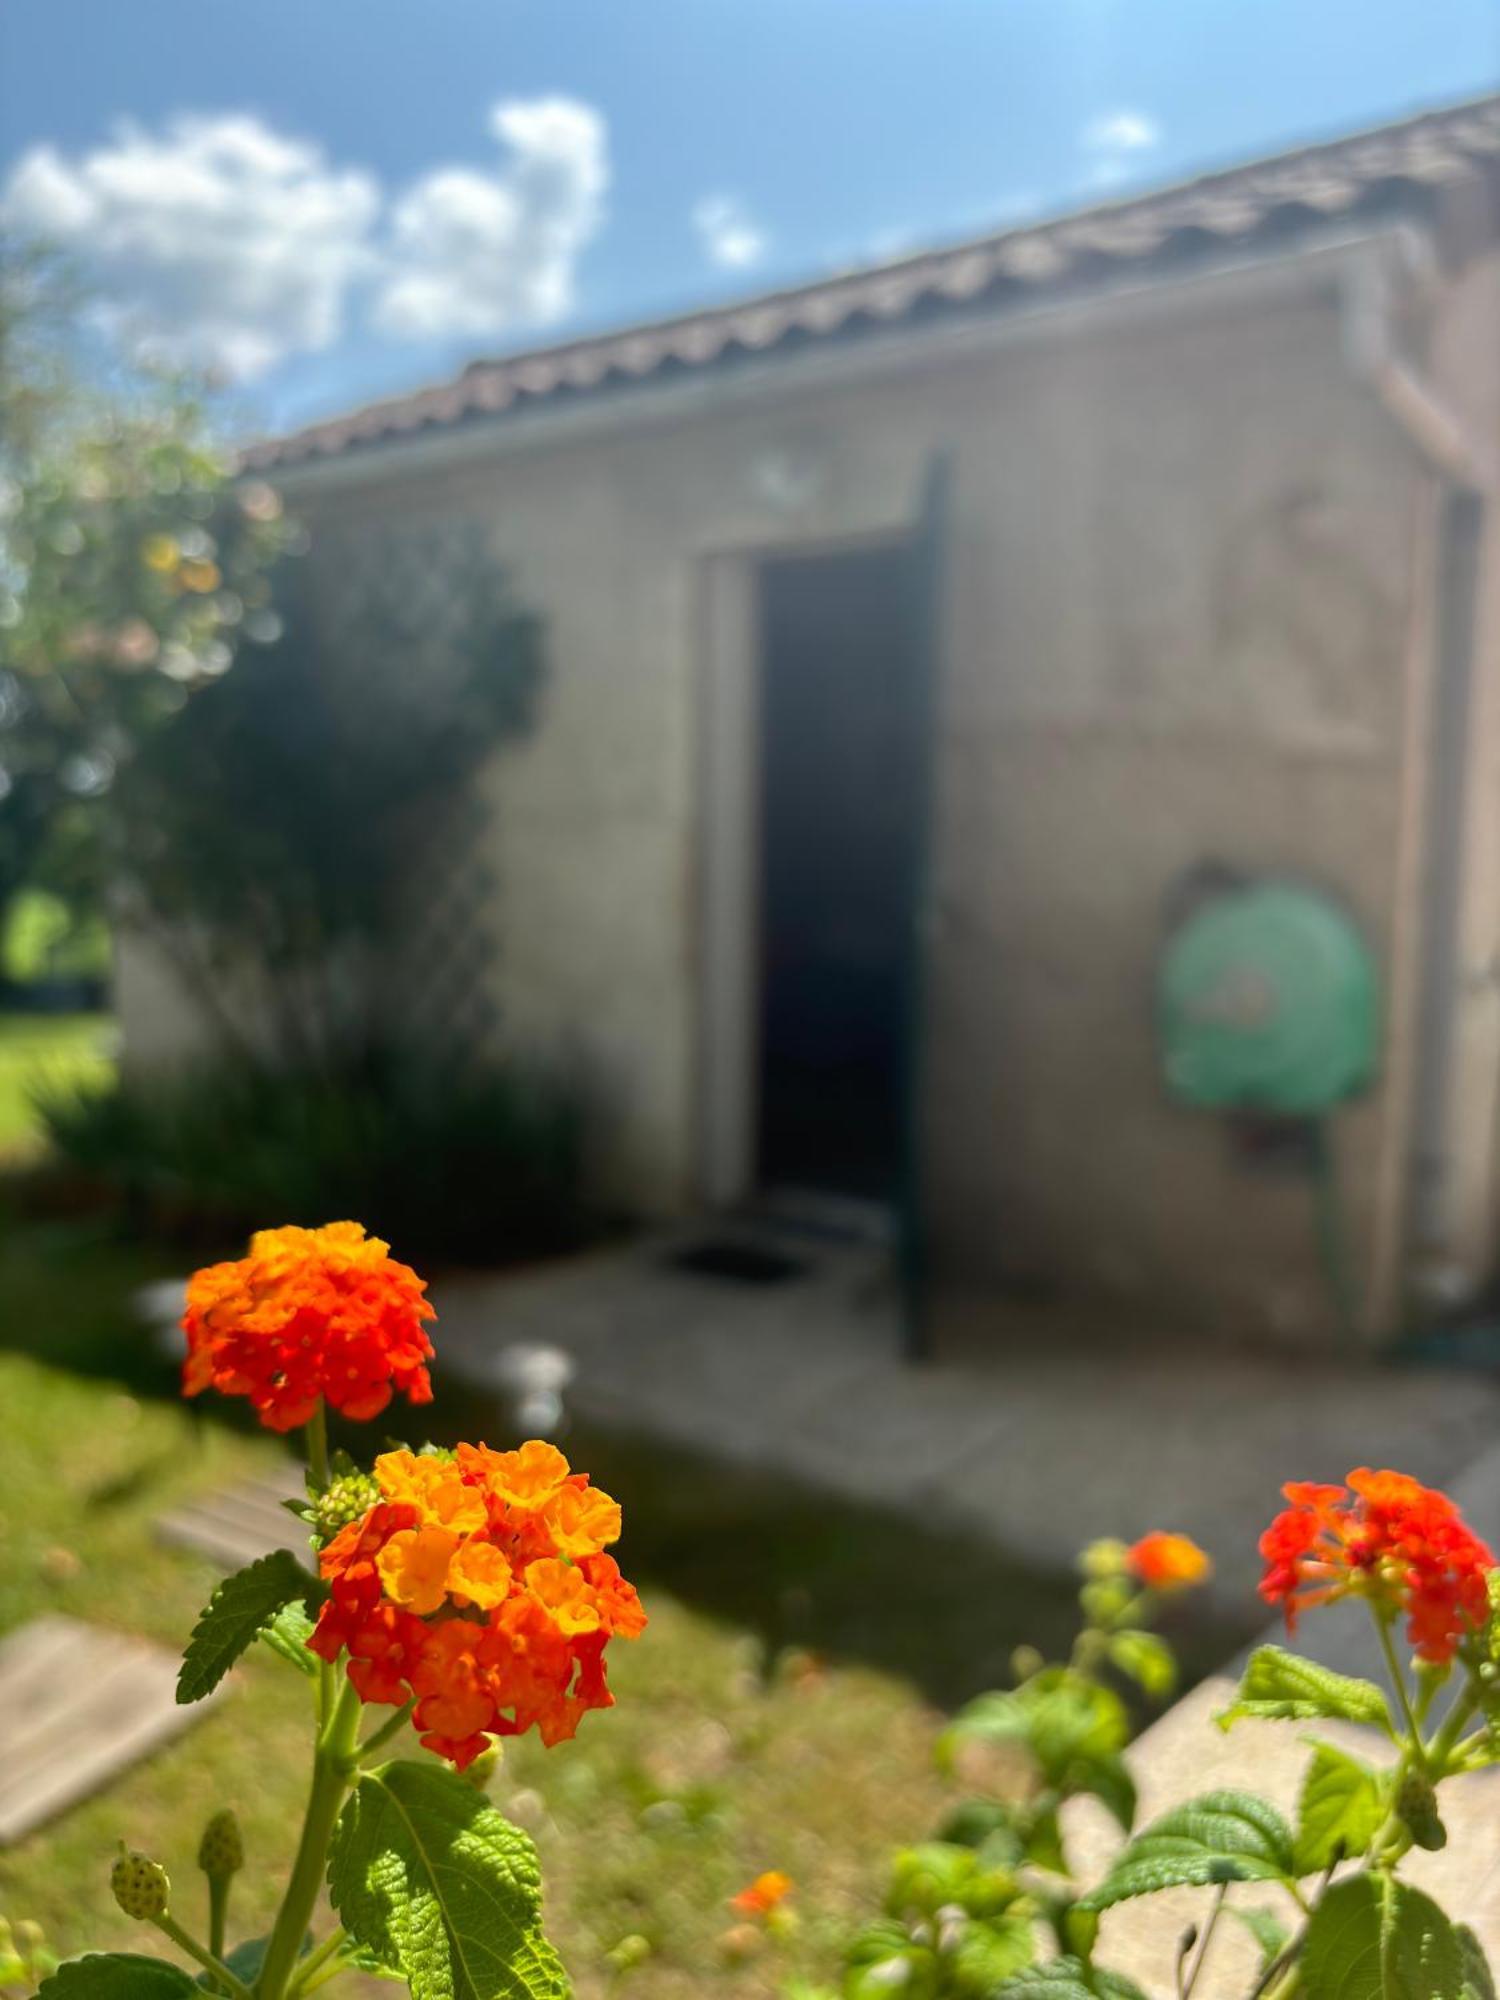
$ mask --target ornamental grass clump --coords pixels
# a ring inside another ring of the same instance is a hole
[[[257,1639],[306,1677],[315,1730],[306,1812],[276,1921],[265,1936],[230,1941],[234,1881],[247,1862],[237,1821],[226,1807],[211,1815],[195,1851],[205,1889],[181,1900],[161,1859],[122,1847],[110,1880],[121,1911],[172,1941],[197,1970],[145,1953],[94,1953],[62,1962],[42,1980],[45,2000],[200,2000],[204,1990],[235,2000],[300,2000],[350,1969],[404,1981],[416,2000],[561,2000],[569,1982],[542,1928],[540,1873],[534,1845],[483,1793],[501,1739],[534,1729],[548,1747],[572,1737],[588,1712],[612,1706],[605,1657],[613,1638],[635,1639],[647,1623],[637,1595],[608,1551],[621,1534],[621,1508],[549,1443],[384,1450],[368,1472],[327,1449],[327,1410],[367,1422],[401,1397],[414,1406],[431,1400],[429,1323],[435,1316],[421,1279],[355,1222],[257,1232],[245,1258],[199,1271],[188,1284],[183,1390],[246,1397],[266,1428],[307,1433],[307,1501],[296,1508],[311,1529],[314,1568],[279,1549],[225,1580],[203,1611],[183,1658],[178,1701],[204,1699]],[[390,1760],[382,1753],[409,1720],[429,1757]],[[320,1938],[311,1929],[325,1884],[337,1922]],[[195,1931],[190,1909],[201,1893],[208,1921]]]

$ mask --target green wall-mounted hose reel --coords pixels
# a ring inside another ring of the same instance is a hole
[[[1202,892],[1170,932],[1161,961],[1157,992],[1158,1026],[1166,1086],[1179,1101],[1213,1111],[1305,1125],[1311,1142],[1322,1256],[1344,1325],[1352,1328],[1357,1309],[1326,1126],[1332,1111],[1372,1082],[1379,1064],[1380,984],[1371,951],[1353,919],[1332,898],[1291,881],[1265,879]]]

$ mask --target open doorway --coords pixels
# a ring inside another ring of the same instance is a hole
[[[759,906],[758,1066],[755,1119],[755,1180],[763,1192],[805,1191],[884,1204],[898,1199],[902,1174],[913,924],[924,734],[920,726],[919,649],[913,644],[909,548],[890,546],[765,560],[758,566]]]

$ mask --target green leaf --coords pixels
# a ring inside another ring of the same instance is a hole
[[[1002,1911],[1017,1895],[1015,1879],[1008,1870],[986,1868],[973,1848],[932,1840],[901,1851],[895,1858],[887,1901],[887,1913],[898,1918],[929,1918],[945,1907],[957,1906],[972,1917],[987,1918]]]
[[[1170,1646],[1157,1634],[1145,1631],[1125,1630],[1114,1635],[1109,1644],[1109,1657],[1116,1668],[1137,1683],[1145,1694],[1153,1701],[1165,1700],[1173,1692],[1177,1679],[1176,1658]]]
[[[184,2000],[184,1995],[196,1999],[193,1977],[175,1964],[145,1955],[130,1953],[94,1953],[65,1961],[38,1987],[37,2000]]]
[[[936,1836],[941,1841],[983,1850],[987,1859],[995,1863],[1020,1859],[1022,1844],[1012,1808],[1001,1800],[973,1799],[962,1802],[942,1823]]]
[[[1310,1720],[1320,1718],[1334,1718],[1374,1725],[1390,1732],[1390,1715],[1384,1694],[1373,1682],[1338,1674],[1310,1660],[1274,1646],[1262,1646],[1251,1655],[1235,1701],[1215,1718],[1224,1730],[1241,1718]]]
[[[1078,1959],[1063,1957],[1029,1969],[997,1990],[993,2000],[1147,2000],[1141,1988],[1123,1975],[1101,1968],[1086,1968]]]
[[[1137,1802],[1136,1785],[1122,1758],[1116,1753],[1078,1762],[1072,1773],[1072,1789],[1090,1794],[1100,1800],[1126,1833],[1133,1829]]]
[[[1286,1880],[1293,1872],[1293,1844],[1289,1828],[1271,1805],[1254,1795],[1235,1791],[1214,1791],[1186,1803],[1152,1824],[1123,1849],[1104,1881],[1082,1901],[1083,1907],[1101,1910],[1123,1900],[1174,1886],[1218,1884],[1254,1880]]]
[[[259,1975],[270,1940],[270,1933],[243,1941],[224,1954],[223,1963],[243,1984],[253,1987]],[[211,1973],[206,1968],[197,1975],[195,1983],[198,1988],[221,1994],[222,1989]],[[313,1935],[309,1930],[304,1936],[300,1955],[306,1955],[313,1945]]]
[[[1360,1872],[1334,1884],[1319,1901],[1309,1921],[1300,1957],[1301,1991],[1306,2000],[1452,2000],[1461,1992],[1466,1973],[1465,1950],[1450,1920],[1428,1896],[1388,1875]]]
[[[315,1627],[302,1602],[292,1602],[283,1606],[257,1636],[261,1643],[309,1677],[315,1677],[318,1669],[318,1658],[307,1649],[307,1642]]]
[[[276,1549],[223,1581],[196,1623],[178,1677],[176,1699],[180,1705],[202,1700],[217,1686],[234,1663],[285,1605],[294,1601],[307,1602],[318,1587],[317,1581],[288,1549]]]
[[[335,1827],[329,1862],[329,1885],[334,1907],[357,1944],[404,1973],[414,2000],[559,2000],[570,1991],[561,1963],[542,1930],[540,1873],[534,1844],[476,1789],[442,1765],[399,1761],[361,1776]]]
[[[1076,1778],[1081,1766],[1118,1753],[1130,1738],[1129,1715],[1117,1694],[1069,1668],[1048,1668],[1013,1691],[983,1694],[961,1711],[943,1738],[945,1748],[968,1741],[1023,1744],[1030,1751],[1046,1783],[1062,1792],[1078,1789]]]
[[[991,1992],[1005,1980],[1025,1969],[1035,1958],[1036,1934],[1032,1919],[1018,1913],[967,1924],[952,1955],[960,1993],[982,1994]]]
[[[1316,1744],[1301,1789],[1295,1848],[1296,1871],[1300,1875],[1320,1873],[1339,1858],[1356,1859],[1364,1854],[1385,1816],[1384,1788],[1378,1774],[1367,1763],[1321,1741]]]
[[[1460,2000],[1497,2000],[1495,1982],[1484,1951],[1475,1933],[1466,1925],[1455,1925],[1454,1930],[1464,1961],[1464,1984]]]
[[[1263,1968],[1279,1955],[1287,1943],[1291,1934],[1287,1925],[1276,1912],[1263,1906],[1241,1907],[1229,1902],[1226,1906],[1228,1913],[1240,1922],[1259,1947]]]

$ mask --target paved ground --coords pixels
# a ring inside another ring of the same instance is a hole
[[[438,1291],[440,1363],[490,1387],[508,1381],[528,1348],[562,1349],[576,1369],[568,1400],[589,1422],[662,1437],[722,1459],[790,1474],[854,1500],[908,1507],[979,1530],[1032,1564],[1064,1566],[1090,1537],[1170,1525],[1194,1534],[1217,1558],[1216,1613],[1249,1622],[1258,1567],[1254,1544],[1285,1478],[1339,1478],[1356,1463],[1392,1464],[1431,1481],[1450,1477],[1500,1434],[1500,1384],[1480,1376],[1262,1353],[1156,1347],[1132,1337],[1105,1340],[1052,1319],[977,1307],[946,1315],[941,1338],[969,1358],[914,1369],[901,1363],[895,1305],[877,1252],[801,1242],[810,1267],[792,1282],[752,1285],[685,1273],[668,1260],[683,1239],[666,1237],[527,1274],[453,1282]]]

